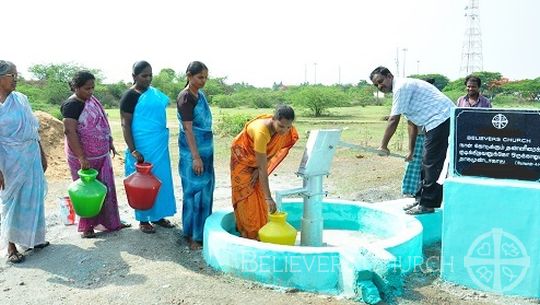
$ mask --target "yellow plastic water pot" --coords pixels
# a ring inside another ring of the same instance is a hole
[[[295,243],[297,232],[293,226],[286,222],[287,216],[287,212],[277,212],[273,214],[269,214],[269,222],[264,226],[260,229],[258,233],[260,241],[270,243],[284,245],[294,245]]]

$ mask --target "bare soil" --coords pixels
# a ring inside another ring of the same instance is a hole
[[[122,182],[122,159],[117,157],[114,161],[120,211],[122,219],[132,223],[133,227],[116,232],[99,234],[96,239],[82,239],[75,226],[66,226],[60,223],[58,215],[57,198],[65,195],[70,179],[63,152],[63,136],[58,123],[46,115],[38,114],[42,127],[42,142],[49,157],[48,190],[46,201],[47,238],[52,244],[45,249],[26,252],[26,262],[14,266],[0,259],[0,304],[234,304],[252,305],[267,304],[359,304],[355,301],[331,296],[300,292],[292,289],[277,289],[214,271],[205,264],[200,251],[190,251],[181,236],[181,190],[175,163],[173,168],[178,206],[178,213],[170,219],[177,225],[174,229],[157,228],[157,234],[145,234],[139,231],[132,211],[127,204]],[[376,203],[380,201],[399,198],[403,161],[396,158],[384,158],[340,149],[335,157],[332,173],[326,180],[325,185],[329,197]],[[439,280],[438,259],[441,247],[437,245],[426,249],[425,253],[430,259],[417,271],[405,278],[405,288],[402,296],[381,304],[518,304],[522,305],[539,304],[538,300],[514,297],[506,297],[475,291]],[[271,177],[271,185],[274,190],[301,186],[301,180],[294,175],[301,157],[302,147],[297,147]],[[230,189],[228,161],[224,158],[216,162],[217,183],[215,193],[214,210],[230,208]],[[116,147],[124,147],[119,141]]]

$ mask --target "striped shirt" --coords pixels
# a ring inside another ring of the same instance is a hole
[[[392,82],[393,99],[391,116],[403,114],[417,126],[423,126],[427,132],[444,122],[450,117],[451,109],[456,106],[451,100],[434,86],[422,80],[407,78],[397,78],[395,77]]]

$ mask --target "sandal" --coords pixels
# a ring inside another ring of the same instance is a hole
[[[176,226],[168,220],[164,218],[163,218],[156,222],[152,222],[153,224],[158,225],[165,228],[173,228]]]
[[[418,201],[414,201],[414,202],[406,204],[402,209],[405,211],[407,211],[417,206],[418,206],[419,202]]]
[[[95,233],[92,228],[91,230],[85,231],[81,236],[81,238],[94,238],[96,237],[96,233]]]
[[[417,205],[417,206],[410,209],[405,212],[406,214],[411,215],[418,215],[425,214],[434,213],[435,209],[434,208],[430,208],[419,205]]]
[[[25,259],[24,255],[18,252],[14,252],[10,254],[8,254],[8,259],[7,261],[14,264],[20,263],[24,261]]]
[[[120,224],[120,229],[128,228],[132,226],[130,223],[128,223],[121,221]]]
[[[154,227],[149,223],[140,223],[139,226],[139,228],[143,233],[152,234],[156,232]]]
[[[35,244],[33,248],[36,249],[42,249],[50,245],[50,242],[46,241],[45,242],[41,244],[36,245]]]

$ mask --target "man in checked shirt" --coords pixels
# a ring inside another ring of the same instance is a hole
[[[422,126],[425,132],[424,153],[422,161],[422,184],[415,196],[415,202],[404,207],[407,214],[414,215],[428,213],[433,213],[435,208],[439,208],[442,201],[442,186],[436,182],[442,170],[448,145],[450,118],[451,109],[454,107],[454,103],[434,86],[422,80],[407,78],[397,78],[385,67],[379,66],[370,74],[370,78],[374,85],[383,93],[393,93],[392,107],[387,126],[379,149],[380,155],[385,156],[389,155],[388,143],[398,127],[401,115],[405,115],[410,122],[417,126]],[[413,133],[410,137],[417,137]]]

